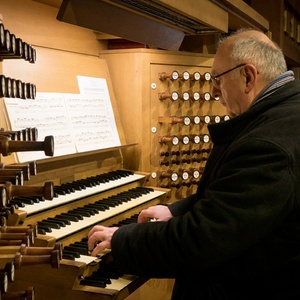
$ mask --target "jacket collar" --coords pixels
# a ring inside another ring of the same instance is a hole
[[[296,79],[284,85],[283,87],[279,88],[265,99],[267,101],[262,101],[251,107],[243,113],[233,118],[223,122],[214,124],[209,124],[208,128],[212,142],[216,145],[220,144],[224,144],[232,142],[239,134],[243,130],[254,120],[269,110],[287,100],[293,96],[300,93],[300,80]],[[300,102],[300,96],[299,99]]]

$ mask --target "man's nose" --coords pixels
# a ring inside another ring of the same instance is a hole
[[[217,98],[221,96],[221,91],[213,85],[211,85],[211,92],[210,92],[212,97]]]

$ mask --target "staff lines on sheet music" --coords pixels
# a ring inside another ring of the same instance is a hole
[[[70,153],[102,149],[109,147],[119,146],[120,142],[112,108],[108,92],[104,95],[90,95],[55,93],[37,93],[37,98],[33,101],[16,101],[16,99],[5,98],[5,103],[12,129],[19,130],[29,127],[37,127],[39,134],[39,139],[47,135],[54,135],[54,156],[58,155],[72,154]],[[20,154],[19,161],[30,160],[29,153]]]

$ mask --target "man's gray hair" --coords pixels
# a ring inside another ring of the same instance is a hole
[[[232,44],[232,48],[230,56],[231,62],[233,67],[239,64],[246,63],[250,63],[254,65],[259,72],[262,77],[267,80],[271,80],[275,78],[281,74],[287,71],[287,67],[285,59],[282,51],[276,43],[272,41],[268,42],[264,39],[260,39],[257,35],[251,35],[251,30],[253,33],[253,29],[244,29],[238,31],[231,35],[225,38],[220,41],[220,46],[226,40],[235,37]],[[248,32],[249,33],[238,38],[237,35],[242,32]]]

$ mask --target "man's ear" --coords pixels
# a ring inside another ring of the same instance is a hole
[[[246,81],[247,85],[251,80],[251,78],[247,73],[246,75]]]
[[[256,83],[257,79],[257,74],[258,74],[257,70],[255,66],[251,64],[247,64],[243,69],[243,74],[245,77],[245,81],[246,85],[245,88],[245,92],[248,93],[252,90]]]

